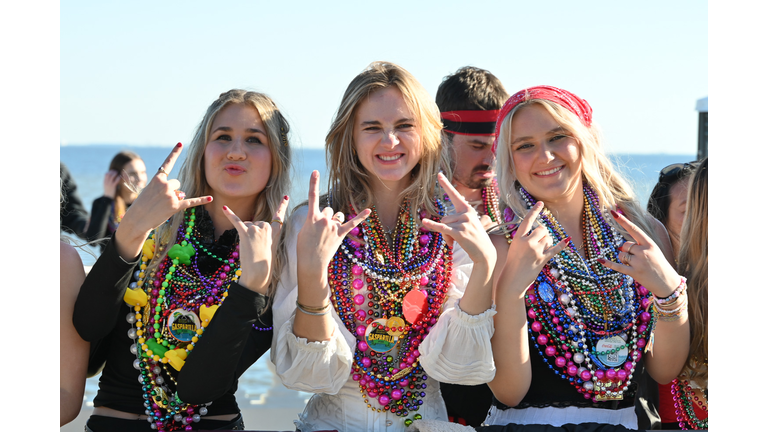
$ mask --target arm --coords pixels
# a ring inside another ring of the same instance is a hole
[[[76,418],[82,406],[89,352],[89,343],[80,338],[73,326],[71,319],[77,294],[85,277],[83,264],[76,250],[68,244],[60,243],[60,426],[67,424]]]
[[[195,404],[207,403],[219,398],[235,386],[240,376],[271,347],[272,331],[254,331],[252,325],[258,322],[258,326],[267,327],[272,325],[272,311],[266,308],[267,297],[248,289],[237,283],[232,283],[229,289],[227,298],[222,303],[194,349],[189,355],[177,378],[178,385],[177,390],[179,397],[185,402]]]
[[[97,240],[107,236],[107,227],[112,205],[114,201],[111,197],[103,196],[93,201],[91,215],[85,235],[85,238],[89,241]]]

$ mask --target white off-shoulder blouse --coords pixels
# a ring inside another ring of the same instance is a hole
[[[283,384],[290,389],[314,393],[300,417],[294,422],[298,430],[305,432],[320,430],[359,431],[405,431],[404,418],[388,412],[377,412],[368,408],[361,394],[358,383],[352,379],[351,371],[357,339],[346,328],[336,312],[332,312],[336,326],[330,341],[310,342],[293,334],[293,324],[296,311],[295,304],[298,290],[296,257],[297,235],[306,219],[307,210],[306,205],[296,210],[285,226],[288,257],[283,269],[273,303],[274,333],[271,351],[271,359]],[[466,385],[475,385],[488,382],[496,376],[490,340],[494,332],[493,321],[495,306],[478,315],[469,315],[460,310],[458,302],[465,290],[473,265],[467,254],[458,244],[454,243],[452,278],[440,318],[419,346],[420,363],[428,376],[423,403],[418,412],[423,418],[447,421],[446,409],[440,393],[438,381]]]

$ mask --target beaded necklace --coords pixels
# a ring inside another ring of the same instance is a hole
[[[368,407],[377,412],[389,412],[407,418],[411,413],[419,410],[425,396],[427,376],[419,363],[419,346],[439,317],[451,279],[452,263],[452,250],[440,233],[418,228],[407,200],[401,205],[391,249],[387,243],[375,206],[370,217],[350,232],[333,258],[328,270],[333,304],[344,325],[358,339],[351,376],[359,385],[361,395]],[[439,220],[445,213],[445,206],[436,198],[435,204],[440,216],[432,219]],[[421,418],[420,413],[404,420],[406,426]],[[428,215],[422,210],[419,214],[423,218]],[[350,213],[347,220],[356,216]]]
[[[495,224],[502,224],[502,215],[499,208],[498,187],[496,178],[494,178],[492,184],[482,189],[482,196],[483,210]],[[507,224],[512,222],[514,216],[509,208],[505,208],[503,222]],[[510,243],[512,238],[510,231],[507,229],[507,225],[501,225],[501,229],[506,238],[508,243]]]
[[[167,255],[154,271],[147,273],[148,264],[155,254],[154,232],[143,247],[140,269],[134,274],[137,280],[126,290],[125,301],[135,310],[126,317],[128,322],[136,326],[129,331],[129,337],[137,341],[129,348],[137,357],[133,364],[140,373],[138,380],[142,385],[144,403],[151,427],[161,431],[193,430],[192,424],[198,422],[208,412],[207,405],[192,405],[181,401],[175,391],[176,385],[175,377],[170,368],[180,371],[188,354],[193,350],[222,301],[227,297],[229,284],[240,277],[238,244],[234,245],[227,258],[216,256],[206,249],[197,239],[195,208],[186,210],[184,221],[179,227],[176,243],[169,250]],[[204,253],[220,261],[220,267],[209,276],[204,275],[197,266],[200,253]]]
[[[682,377],[678,377],[671,382],[671,391],[673,398],[676,417],[678,424],[682,430],[693,429],[697,430],[704,429],[708,429],[708,390],[705,388],[701,390],[699,394],[693,389],[688,380]],[[695,409],[696,405],[705,414],[705,418],[700,419]]]
[[[624,238],[606,220],[595,191],[584,185],[584,211],[582,217],[585,259],[580,255],[572,242],[545,266],[525,295],[530,336],[534,346],[550,369],[577,389],[585,398],[596,402],[623,399],[624,392],[628,391],[638,361],[655,325],[655,317],[649,310],[651,293],[630,277],[604,267],[598,263],[597,258],[615,261]],[[564,229],[548,209],[544,208],[537,220],[547,228],[555,244],[567,236]],[[529,208],[535,204],[536,200],[521,187],[520,193]]]

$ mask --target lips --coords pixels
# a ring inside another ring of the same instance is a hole
[[[404,156],[404,154],[402,153],[398,153],[396,154],[384,154],[376,155],[377,159],[378,159],[383,162],[393,162],[398,160]]]
[[[552,168],[547,170],[534,173],[534,175],[542,177],[544,176],[548,176],[553,175],[559,172],[563,169],[565,165],[560,166]]]
[[[231,175],[239,175],[243,173],[245,173],[245,169],[237,165],[228,165],[224,167],[224,170]]]

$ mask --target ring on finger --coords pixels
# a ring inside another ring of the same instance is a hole
[[[632,253],[631,252],[631,248],[635,245],[635,243],[631,243],[626,252],[628,254]]]
[[[186,196],[184,191],[179,190],[174,191],[174,192],[177,197],[177,198],[179,201],[184,200]]]
[[[168,174],[164,169],[162,166],[158,169],[158,172],[156,173],[160,174],[161,173],[166,175],[167,177],[168,175]]]
[[[333,219],[335,219],[342,223],[344,222],[344,215],[342,212],[338,212],[333,215]]]
[[[623,252],[624,255],[622,259],[621,260],[625,265],[629,265],[631,260],[631,255],[627,252]]]
[[[283,225],[283,221],[277,218],[273,218],[275,219],[272,219],[270,223],[274,223],[275,222],[279,223],[282,228]]]

